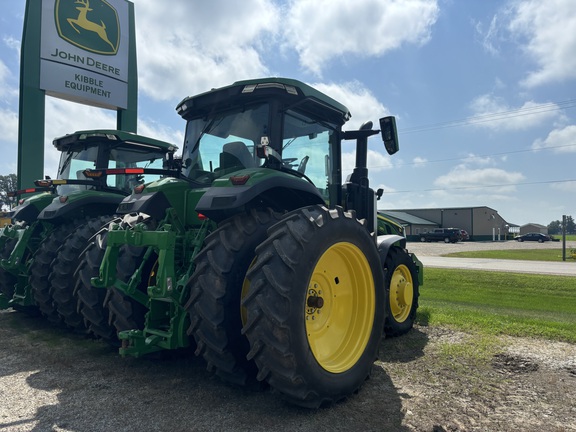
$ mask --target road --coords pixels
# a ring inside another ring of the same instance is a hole
[[[508,272],[559,275],[576,277],[576,262],[572,261],[560,262],[533,261],[521,260],[486,259],[474,258],[455,258],[436,256],[418,256],[425,267],[436,268],[450,268],[474,270],[499,271]]]
[[[521,249],[536,249],[540,248],[557,249],[560,258],[562,254],[562,244],[558,242],[549,242],[542,244],[510,241],[502,242],[462,242],[454,244],[434,243],[408,243],[408,249],[416,254],[426,267],[435,268],[451,268],[477,270],[512,272],[558,275],[576,277],[576,261],[569,259],[564,262],[560,261],[556,262],[494,259],[472,258],[458,258],[441,256],[449,253],[482,250]],[[568,242],[567,249],[576,248],[575,242]]]

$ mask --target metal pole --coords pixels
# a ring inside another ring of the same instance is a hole
[[[566,228],[567,216],[563,214],[562,229],[562,239],[563,237],[562,244],[562,260],[566,262]]]

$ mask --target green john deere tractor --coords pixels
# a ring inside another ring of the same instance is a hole
[[[167,143],[134,134],[116,130],[93,130],[76,132],[54,140],[53,144],[61,153],[57,179],[37,180],[37,187],[14,192],[14,195],[38,193],[20,200],[12,215],[12,224],[5,227],[0,234],[0,308],[12,308],[33,313],[40,312],[53,322],[62,322],[63,316],[58,310],[60,306],[66,315],[75,315],[76,304],[69,301],[73,286],[71,282],[76,261],[88,239],[106,222],[110,220],[120,202],[138,184],[158,178],[158,174],[143,175],[136,173],[125,174],[126,168],[147,167],[149,173],[153,168],[162,173],[163,163],[173,160],[171,156],[177,147]],[[121,174],[111,173],[107,177],[87,178],[83,172],[88,168],[105,168],[124,169]],[[58,304],[57,299],[62,299],[62,305]]]
[[[108,226],[95,236],[79,268],[79,294],[95,296],[99,289],[104,308],[93,315],[93,308],[87,308],[86,321],[98,314],[94,324],[102,336],[113,339],[115,329],[124,355],[140,356],[151,352],[196,345],[196,353],[206,359],[209,369],[229,382],[244,385],[265,381],[291,403],[313,408],[342,399],[356,391],[369,375],[383,334],[401,335],[413,327],[423,275],[421,262],[406,250],[406,241],[399,226],[377,216],[377,201],[383,193],[369,188],[367,164],[367,138],[378,133],[370,121],[354,132],[341,129],[350,116],[347,107],[300,81],[278,78],[241,81],[181,101],[176,110],[187,121],[181,178],[167,178],[144,185],[121,203],[117,212],[124,215],[122,221]],[[342,145],[345,140],[356,140],[356,167],[346,181],[342,183]],[[379,119],[383,140],[389,155],[399,151],[394,117]],[[100,270],[93,265],[102,259]]]

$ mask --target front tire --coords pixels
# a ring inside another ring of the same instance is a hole
[[[104,306],[107,291],[106,289],[93,287],[91,283],[91,278],[99,276],[100,265],[106,249],[107,241],[107,232],[111,223],[119,223],[120,219],[111,220],[107,226],[101,229],[91,240],[80,258],[80,263],[74,274],[75,283],[74,294],[78,302],[78,310],[84,318],[84,322],[89,331],[98,337],[112,344],[118,343],[115,327],[109,322],[109,312]]]
[[[392,337],[399,336],[408,332],[413,326],[416,316],[418,306],[419,286],[417,268],[410,256],[404,249],[397,247],[392,247],[389,252],[384,265],[385,277],[385,283],[387,290],[387,307],[388,311],[384,328],[387,337]]]
[[[344,399],[359,389],[370,374],[378,350],[384,324],[385,310],[384,303],[385,295],[383,275],[374,239],[367,230],[365,221],[357,221],[354,212],[346,212],[340,207],[330,210],[322,206],[312,206],[291,212],[280,222],[270,229],[268,239],[258,247],[256,261],[249,271],[250,289],[243,302],[248,311],[248,320],[243,330],[249,340],[251,348],[247,358],[255,360],[259,370],[258,379],[264,380],[287,401],[300,406],[315,408]]]

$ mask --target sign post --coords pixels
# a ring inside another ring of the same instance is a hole
[[[45,94],[74,102],[117,111],[117,128],[127,131],[136,132],[137,116],[137,71],[133,4],[125,0],[27,0],[22,46],[21,63],[18,171],[18,188],[27,187],[43,175],[45,106]]]

